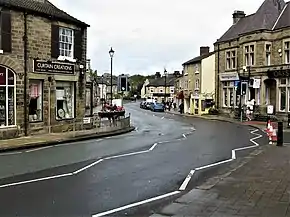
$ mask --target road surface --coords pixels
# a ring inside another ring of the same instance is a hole
[[[103,216],[106,212],[110,215],[149,215],[162,204],[162,200],[146,204],[146,200],[179,190],[191,170],[196,168],[231,159],[233,149],[254,145],[251,139],[262,132],[255,130],[256,135],[252,133],[254,129],[244,126],[223,122],[211,121],[195,118],[186,118],[164,113],[156,113],[140,109],[138,103],[130,103],[125,106],[132,118],[132,124],[136,127],[136,131],[127,134],[109,138],[99,139],[59,145],[42,149],[32,149],[21,152],[3,153],[0,157],[0,199],[1,203],[0,216],[8,217],[13,216],[46,217],[54,216],[71,217],[76,216],[80,217]],[[189,180],[185,190],[189,190],[194,184],[195,178]],[[259,143],[266,143],[266,138],[262,137],[254,140]],[[137,202],[145,200],[141,207],[133,205]],[[248,152],[242,151],[236,154],[238,158]],[[116,209],[128,205],[128,209]]]

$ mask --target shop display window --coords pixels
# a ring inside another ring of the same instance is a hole
[[[43,91],[43,82],[40,80],[30,80],[29,83],[29,87],[30,91],[29,96],[29,121],[31,122],[42,121],[43,119],[43,99],[42,95]]]
[[[16,125],[15,116],[15,74],[9,69],[5,67],[1,66],[0,67],[0,127],[3,127],[12,126]]]
[[[75,86],[74,82],[57,82],[56,85],[56,118],[57,120],[70,119],[74,118],[75,112],[75,93],[74,95],[75,89],[74,85]]]

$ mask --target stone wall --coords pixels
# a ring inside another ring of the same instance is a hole
[[[282,54],[284,54],[283,47],[285,39],[290,39],[290,28],[273,31],[262,31],[250,33],[241,36],[237,39],[225,42],[219,43],[215,43],[214,48],[216,52],[215,61],[216,81],[218,81],[218,73],[231,72],[241,72],[242,68],[245,64],[244,55],[244,45],[249,44],[255,44],[255,65],[251,67],[251,76],[257,76],[262,79],[261,84],[261,104],[265,103],[265,88],[263,82],[267,77],[266,73],[270,68],[283,66],[284,62],[284,55],[280,58],[280,54],[277,50],[282,49]],[[226,51],[230,49],[236,49],[238,59],[237,64],[238,68],[229,70],[226,69]],[[266,57],[265,55],[266,43],[271,43],[271,65],[269,66],[266,65]],[[220,107],[221,103],[221,99],[222,91],[220,82],[216,82],[216,100]]]

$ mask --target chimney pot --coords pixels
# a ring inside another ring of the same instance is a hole
[[[201,47],[200,48],[200,56],[204,55],[209,53],[210,47],[208,46],[203,46]]]
[[[245,17],[245,12],[243,11],[235,10],[233,14],[233,24],[236,24],[240,19]]]

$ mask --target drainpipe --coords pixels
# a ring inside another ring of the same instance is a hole
[[[217,53],[218,51],[217,67],[217,86],[216,101],[216,105],[217,109],[219,109],[220,93],[220,76],[219,78],[220,72],[220,45],[218,42],[218,49]]]
[[[28,134],[28,127],[27,110],[27,58],[27,47],[28,43],[27,36],[27,14],[28,13],[24,12],[24,34],[23,38],[24,44],[24,132],[26,137]]]

